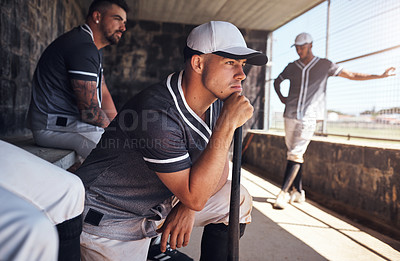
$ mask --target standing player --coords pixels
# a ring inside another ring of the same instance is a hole
[[[32,98],[29,111],[31,128],[35,142],[41,146],[75,150],[81,157],[85,158],[99,141],[104,130],[117,113],[113,100],[105,82],[102,65],[102,48],[109,45],[118,43],[126,29],[126,13],[128,8],[124,0],[94,0],[89,8],[85,24],[77,27],[59,37],[46,48],[39,61],[33,77],[32,88]]]
[[[157,260],[175,260],[175,251],[166,251],[168,238],[171,249],[188,245],[193,226],[204,226],[201,248],[201,260],[227,260],[230,184],[227,179],[229,173],[228,152],[235,129],[243,124],[252,116],[253,108],[248,99],[240,94],[242,90],[242,82],[246,77],[243,70],[244,64],[264,65],[268,60],[264,54],[248,48],[238,28],[228,22],[212,21],[194,28],[188,37],[185,52],[185,70],[171,74],[167,79],[142,91],[124,106],[106,130],[99,144],[92,152],[77,172],[82,179],[86,189],[83,232],[81,238],[82,260],[132,260],[145,261],[151,238],[161,233],[161,253]],[[252,200],[246,189],[241,187],[240,226],[243,235],[245,225],[251,221]]]
[[[304,161],[303,156],[314,133],[316,126],[317,119],[323,118],[326,89],[328,77],[333,76],[338,76],[353,80],[368,80],[384,78],[393,75],[394,67],[388,68],[382,75],[374,75],[350,72],[340,67],[334,63],[328,60],[314,56],[312,52],[312,38],[310,34],[306,33],[301,33],[295,39],[294,45],[298,54],[300,59],[289,64],[274,82],[274,87],[277,94],[282,103],[285,104],[284,118],[285,122],[285,140],[287,148],[287,164],[284,176],[283,184],[275,202],[274,207],[280,209],[284,209],[288,202],[301,202],[305,201],[305,193],[302,188],[301,177],[301,173],[302,165]],[[280,83],[287,79],[290,81],[290,89],[287,97],[283,96],[280,90]],[[290,194],[288,193],[291,188]]]

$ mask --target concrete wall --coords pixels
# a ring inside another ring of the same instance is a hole
[[[400,150],[338,143],[338,141],[330,141],[326,138],[315,137],[311,142],[305,155],[305,162],[303,166],[303,185],[306,191],[306,196],[330,208],[338,211],[348,216],[359,220],[367,225],[384,230],[388,235],[400,236],[400,202],[398,197],[400,193]],[[283,135],[277,135],[258,132],[248,132],[243,144],[248,147],[244,149],[243,164],[257,169],[260,175],[281,185],[286,164],[286,149]]]
[[[117,109],[123,105],[128,99],[143,89],[154,83],[159,82],[173,72],[183,69],[183,56],[180,52],[185,45],[186,36],[194,26],[189,25],[164,23],[145,21],[136,21],[128,20],[127,26],[128,30],[124,33],[123,37],[117,46],[107,46],[104,50],[104,70],[106,82],[117,106]]]
[[[31,96],[31,81],[38,59],[46,47],[57,37],[63,33],[84,22],[88,6],[82,7],[82,3],[78,0],[1,0],[0,5],[0,116],[0,137],[30,134],[26,124],[26,118]],[[182,52],[187,35],[194,26],[190,25],[128,20],[128,30],[118,45],[104,48],[104,67],[106,81],[118,109],[131,97],[142,89],[165,78],[169,73],[183,69],[183,56]],[[250,67],[246,69],[248,76],[245,85],[245,93],[253,101],[256,108],[256,115],[262,115],[248,124],[245,129],[252,128],[262,128],[263,98],[265,68]],[[262,31],[242,30],[250,47],[265,51],[268,32]]]

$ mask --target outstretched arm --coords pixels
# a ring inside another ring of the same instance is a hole
[[[338,76],[352,80],[368,80],[384,78],[395,75],[394,70],[395,72],[395,68],[393,67],[391,67],[387,69],[386,68],[385,72],[380,75],[367,74],[351,72],[344,69],[342,70]]]

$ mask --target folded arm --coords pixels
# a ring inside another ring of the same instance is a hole
[[[168,238],[169,236],[171,248],[185,246],[189,240],[194,220],[195,211],[199,211],[203,209],[209,198],[222,188],[226,182],[229,172],[228,153],[235,129],[241,126],[252,116],[253,108],[247,98],[236,93],[224,102],[224,106],[215,126],[211,137],[206,148],[202,153],[198,160],[190,168],[180,171],[172,173],[164,173],[156,172],[161,180],[180,201],[178,205],[173,208],[159,232],[162,232],[161,247],[161,251],[165,251]]]
[[[86,122],[90,124],[104,128],[109,125],[110,121],[106,114],[100,107],[98,102],[97,91],[97,83],[94,81],[88,81],[72,79],[71,84],[74,91],[77,102],[78,108],[81,114],[82,121]]]
[[[207,146],[199,158],[190,168],[180,171],[172,173],[157,173],[160,179],[183,204],[192,210],[199,211],[203,208],[210,197],[221,188],[226,179],[228,171],[227,168],[227,161],[228,153],[235,129],[243,124],[252,116],[253,108],[248,99],[238,94],[235,94],[225,102],[220,116],[217,121],[210,139]]]
[[[102,84],[102,104],[101,108],[106,114],[110,121],[112,121],[115,117],[117,115],[117,111],[111,95],[106,84],[104,76],[103,75]]]

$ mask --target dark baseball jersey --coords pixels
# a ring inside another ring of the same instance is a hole
[[[332,76],[336,76],[341,72],[342,68],[327,59],[323,59],[315,56],[306,66],[299,59],[289,64],[278,77],[283,81],[287,79],[290,80],[290,87],[286,102],[284,117],[297,119],[310,118],[322,119],[325,106],[325,102],[326,88],[328,77]]]
[[[212,131],[222,107],[222,101],[218,100],[208,108],[205,122],[193,112],[186,102],[181,85],[183,72],[170,75],[166,81],[147,88],[127,102],[106,130],[97,146],[91,153],[77,173],[82,178],[86,191],[84,232],[116,240],[135,240],[155,236],[155,226],[153,220],[158,220],[165,217],[171,209],[170,200],[173,194],[161,181],[155,172],[171,173],[190,168],[199,157],[208,144]]]
[[[98,50],[94,43],[93,34],[89,26],[84,24],[62,35],[50,44],[43,53],[38,63],[33,77],[32,88],[32,98],[30,108],[31,126],[33,130],[40,130],[47,129],[61,131],[73,131],[78,127],[74,121],[80,120],[80,114],[74,92],[71,85],[71,79],[90,81],[96,81],[98,90],[97,92],[99,104],[101,105],[102,54],[102,52]],[[96,130],[95,125],[93,129],[88,131]]]

